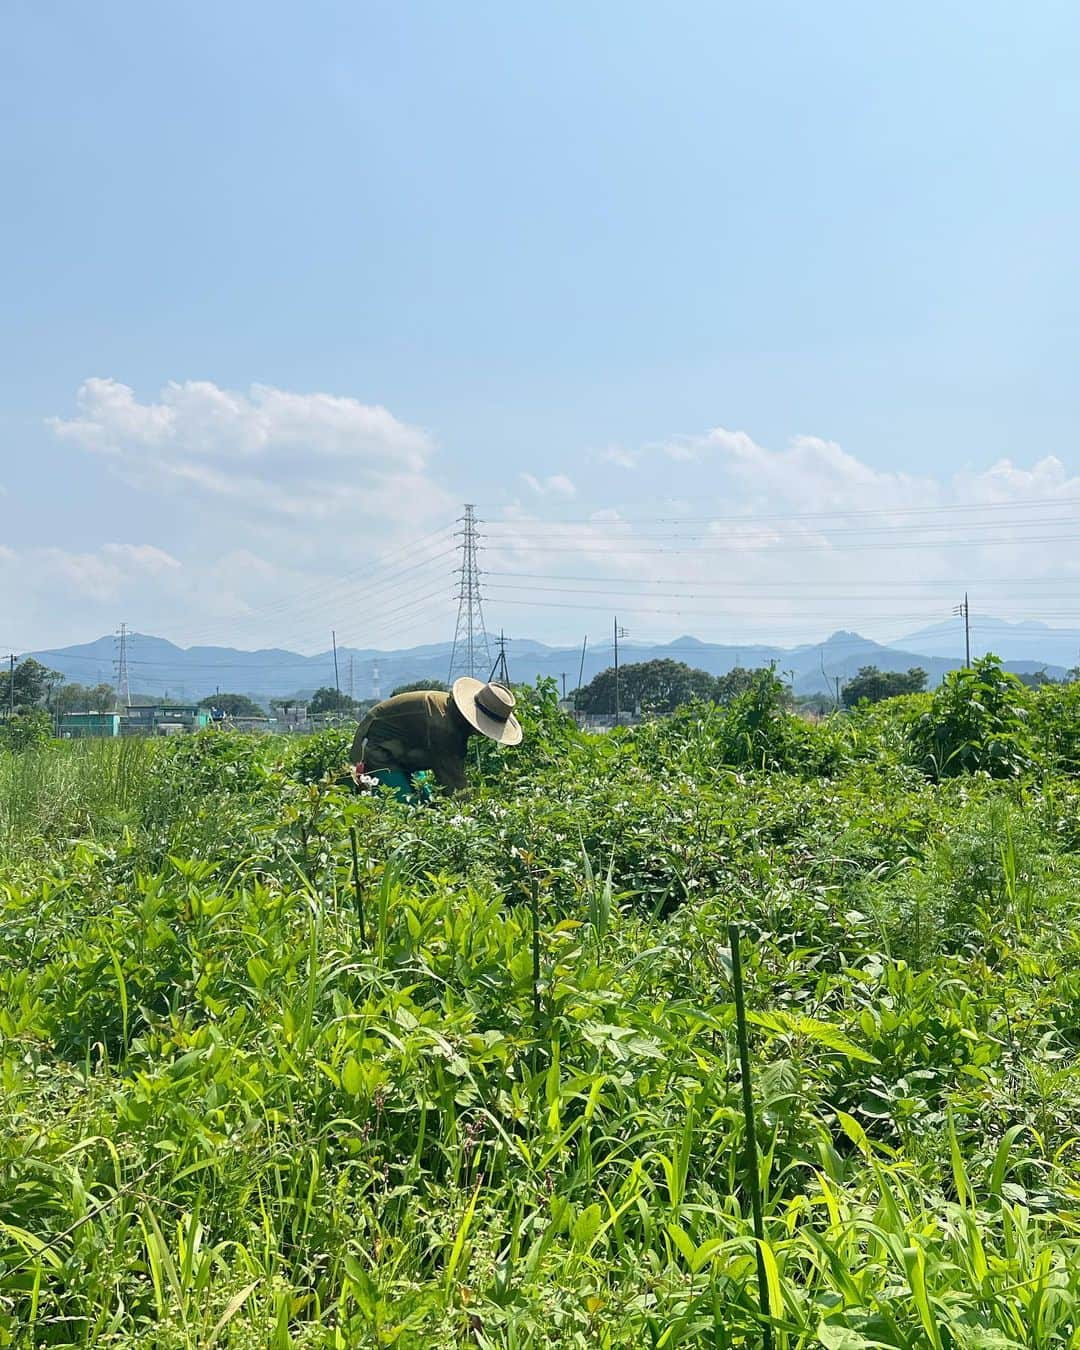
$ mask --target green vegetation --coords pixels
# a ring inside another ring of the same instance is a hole
[[[438,679],[420,680],[400,685],[391,690],[391,696],[414,691],[428,691],[447,692],[449,687],[446,683]]]
[[[623,711],[638,709],[646,716],[664,715],[693,700],[710,701],[727,705],[752,686],[760,672],[738,666],[723,675],[714,676],[705,671],[671,659],[655,659],[647,662],[631,663],[620,667],[618,681],[619,705]],[[590,683],[573,692],[574,706],[579,711],[595,714],[613,714],[616,710],[616,684],[614,667],[609,667],[596,675]]]
[[[332,687],[321,687],[314,692],[308,703],[308,712],[312,715],[320,715],[330,713],[352,714],[357,706],[355,701],[346,694]]]
[[[249,696],[241,693],[215,693],[200,700],[198,707],[215,709],[233,717],[266,717],[266,710]]]
[[[6,710],[13,706],[15,710],[26,711],[47,703],[53,688],[62,681],[62,676],[46,667],[33,658],[26,658],[14,665],[14,672],[9,668],[0,670],[0,709]]]
[[[743,925],[770,1316],[778,1350],[1080,1346],[1080,685],[1029,690],[987,660],[942,687],[809,724],[789,711],[775,676],[759,673],[728,705],[689,703],[668,718],[591,738],[559,713],[554,685],[519,691],[528,740],[516,753],[475,744],[472,795],[419,810],[346,790],[344,728],[295,742],[212,731],[177,740],[55,744],[0,756],[0,1151],[0,1340],[17,1345],[200,1347],[756,1347],[762,1345],[727,935],[730,920]]]
[[[926,671],[919,667],[909,668],[907,672],[891,671],[882,671],[875,666],[860,667],[857,675],[842,687],[842,700],[846,707],[854,707],[864,700],[871,703],[879,702],[887,698],[921,692],[925,689],[928,677]]]
[[[72,712],[109,711],[116,707],[116,690],[112,685],[104,682],[92,686],[84,685],[78,682],[61,682],[58,676],[53,688],[49,707],[57,716]]]

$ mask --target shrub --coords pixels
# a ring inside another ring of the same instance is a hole
[[[348,774],[349,757],[355,726],[330,728],[306,737],[289,747],[284,759],[284,772],[300,781],[310,783],[320,781],[329,776],[336,780],[344,781]]]
[[[934,779],[982,771],[996,778],[1015,777],[1031,766],[1035,756],[1030,723],[1032,696],[1019,679],[1004,670],[998,657],[989,655],[976,661],[972,667],[951,672],[933,695],[929,709],[913,724],[912,745],[917,762]]]
[[[1040,749],[1050,765],[1070,774],[1080,774],[1080,682],[1065,684],[1047,683],[1039,688],[1032,700],[1032,728]]]
[[[45,745],[51,737],[52,730],[51,721],[47,713],[40,709],[27,710],[18,713],[0,724],[0,747],[15,751],[21,751],[31,747]]]

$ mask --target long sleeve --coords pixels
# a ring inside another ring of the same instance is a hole
[[[369,770],[396,769],[409,773],[430,769],[440,786],[450,791],[459,791],[466,786],[465,763],[469,729],[453,707],[449,694],[420,691],[396,696],[373,707],[357,727],[352,746],[354,763],[362,760]]]

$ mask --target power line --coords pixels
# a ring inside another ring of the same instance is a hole
[[[1068,543],[1080,541],[1080,535],[1050,535],[1046,536],[1025,536],[982,539],[946,538],[932,541],[920,540],[831,544],[827,540],[817,544],[787,545],[768,542],[752,547],[738,543],[699,547],[692,549],[661,547],[652,548],[626,547],[611,548],[593,541],[571,542],[565,545],[532,544],[525,541],[519,551],[502,546],[502,552],[519,552],[523,554],[590,553],[612,558],[666,554],[702,557],[721,553],[758,554],[775,554],[787,552],[813,552],[880,551],[902,549],[934,549],[956,547],[983,548],[1001,546],[1021,547],[1036,543]]]
[[[617,577],[594,575],[538,573],[485,569],[485,577],[506,577],[514,579],[530,579],[583,582],[595,581],[630,586],[665,584],[676,585],[692,584],[698,587],[719,585],[753,589],[789,585],[785,580],[749,580],[727,579],[719,584],[682,577]],[[799,593],[812,588],[842,589],[846,592],[853,587],[872,587],[884,595],[879,582],[849,578],[844,580],[830,581],[800,580],[798,584]],[[976,584],[987,586],[1063,584],[1069,578],[1057,575],[1051,576],[1019,578],[1015,577],[979,578]],[[892,588],[919,589],[930,586],[953,589],[957,584],[957,577],[909,581],[891,581],[887,584]],[[1080,575],[1075,579],[1080,582]]]
[[[394,600],[418,586],[429,584],[434,574],[445,575],[442,564],[456,552],[450,549],[443,554],[378,577],[360,586],[353,586],[333,598],[305,610],[303,618],[312,620],[311,626],[304,629],[305,634],[317,633],[321,627],[315,615],[329,611],[336,615],[343,609],[378,616],[390,600]],[[353,632],[361,621],[354,622]]]
[[[609,587],[585,587],[581,588],[526,585],[520,586],[498,583],[488,586],[489,592],[525,592],[529,594],[555,594],[585,597],[595,595],[607,598],[635,598],[638,594],[649,599],[696,599],[711,600],[732,599],[756,605],[771,603],[787,604],[801,600],[800,592],[788,592],[772,595],[747,595],[737,592],[702,591],[697,584],[674,591],[615,590]],[[886,597],[881,592],[870,595],[853,597],[853,603],[864,605]],[[918,596],[896,596],[891,598],[914,600]],[[1075,598],[1072,594],[1056,598]],[[800,604],[800,613],[805,612]],[[1054,597],[1038,597],[1044,599]]]
[[[925,515],[990,511],[1009,511],[1044,506],[1080,506],[1080,497],[1053,497],[1031,498],[1016,502],[959,503],[950,505],[914,507],[838,508],[813,512],[739,513],[725,515],[632,517],[614,516],[565,517],[550,523],[557,527],[566,524],[581,524],[598,527],[638,526],[644,524],[661,524],[749,522],[756,520],[800,520],[860,517]],[[514,528],[520,525],[543,524],[537,517],[524,517],[519,520],[498,520],[490,522],[490,529]]]
[[[161,661],[129,660],[130,667],[142,670],[155,667],[172,669],[181,661],[186,670],[234,670],[242,672],[261,669],[301,668],[322,659],[332,662],[332,651],[311,654],[296,661],[269,660],[252,662],[220,661],[184,661],[182,656],[177,660]],[[375,626],[375,631],[385,626],[390,619],[436,597],[450,598],[445,583],[421,593],[425,582],[420,582],[418,586],[411,583],[406,590],[391,594],[390,599],[401,599],[403,603],[375,611],[381,622]],[[101,667],[105,661],[102,656],[80,653],[69,653],[61,649],[39,649],[36,655],[62,657],[66,660],[80,661]],[[179,649],[183,654],[194,649]]]
[[[335,579],[328,581],[324,578],[309,586],[254,609],[236,618],[224,619],[197,632],[188,644],[197,646],[202,635],[223,632],[233,633],[237,626],[260,621],[302,607],[306,615],[335,603],[335,596],[358,580],[381,579],[381,573],[400,575],[426,565],[440,557],[446,557],[456,551],[453,545],[442,553],[421,559],[403,568],[397,567],[403,556],[412,558],[420,547],[442,535],[450,535],[452,525],[443,526],[387,552],[377,562],[364,564],[341,574]]]
[[[813,535],[903,533],[925,533],[956,530],[957,521],[917,522],[896,524],[875,522],[859,525],[832,525],[796,532],[801,535]],[[963,520],[961,528],[968,531],[997,530],[1006,525],[1010,530],[1024,528],[1045,528],[1049,526],[1076,525],[1078,521],[1075,515],[1060,516],[1039,516],[1032,518],[1010,518],[1006,523],[1000,520],[978,521]],[[717,530],[688,533],[683,529],[673,530],[669,524],[663,525],[633,522],[618,522],[619,529],[652,538],[705,539],[716,537]],[[491,536],[496,539],[502,530],[514,538],[549,537],[554,529],[559,538],[573,538],[577,532],[584,537],[591,537],[595,531],[562,530],[559,523],[538,523],[534,525],[492,527]],[[730,522],[713,522],[745,527],[743,534],[770,532],[763,530],[760,523],[766,517],[742,517]],[[728,528],[724,533],[728,536],[740,537],[740,531]],[[612,527],[616,522],[599,522],[600,526]],[[670,531],[664,534],[648,533],[659,529]]]

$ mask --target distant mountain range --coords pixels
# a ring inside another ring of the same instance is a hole
[[[883,645],[853,632],[836,632],[823,642],[787,648],[760,644],[712,644],[687,635],[665,644],[621,643],[619,656],[624,663],[669,657],[720,675],[739,665],[751,667],[773,664],[800,694],[832,692],[866,664],[893,671],[921,665],[933,684],[963,663],[963,628],[958,620],[921,630],[897,643]],[[246,693],[259,700],[308,695],[318,687],[336,684],[333,652],[307,656],[283,649],[247,651],[225,647],[179,647],[160,637],[136,634],[129,636],[129,674],[131,693],[195,701],[218,690]],[[1015,623],[972,616],[973,656],[992,649],[1019,674],[1043,670],[1056,679],[1080,662],[1080,630],[1056,629],[1037,622]],[[452,646],[445,643],[392,651],[338,648],[336,676],[342,690],[362,699],[387,695],[398,683],[446,678]],[[612,664],[612,643],[582,648],[549,646],[525,637],[507,643],[511,678],[526,682],[549,676],[570,690]],[[29,653],[70,680],[92,685],[115,679],[115,638],[108,636],[87,644]]]
[[[1069,669],[1080,665],[1080,629],[1055,628],[1038,621],[1010,622],[973,614],[971,622],[972,655],[980,655],[993,651],[1007,661],[1034,661],[1040,668],[1046,663]],[[905,647],[933,656],[952,657],[963,650],[963,633],[960,619],[954,619],[921,630],[906,637],[902,642]]]

